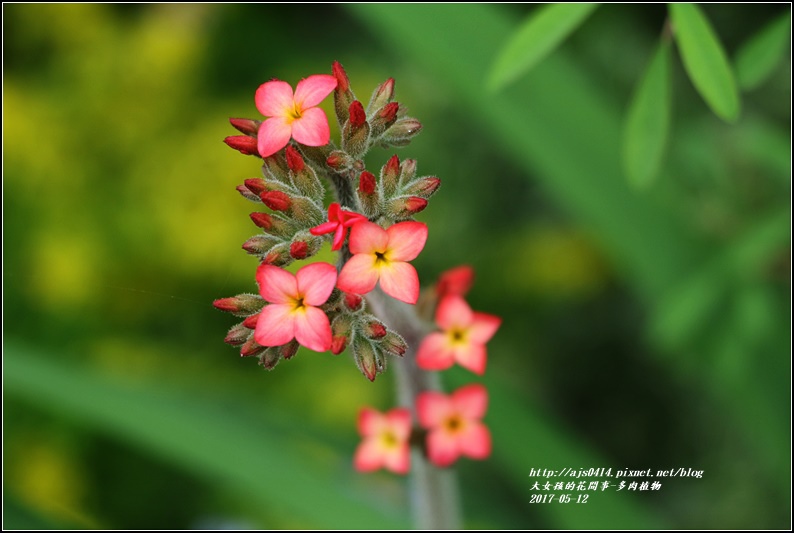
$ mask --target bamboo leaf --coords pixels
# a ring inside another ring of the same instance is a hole
[[[488,83],[491,90],[497,91],[527,72],[558,46],[594,11],[598,4],[552,4],[540,8],[529,16],[522,26],[515,31],[509,41],[499,53],[491,70]]]
[[[727,122],[733,122],[737,120],[740,110],[740,103],[733,73],[724,51],[712,27],[700,9],[695,4],[671,4],[670,7],[675,36],[683,61],[685,69],[695,87],[714,113]]]
[[[738,83],[743,90],[750,90],[762,84],[772,73],[785,54],[790,37],[790,14],[786,12],[768,24],[760,31],[747,41],[739,50],[736,56],[735,64]]]
[[[664,42],[660,45],[637,88],[630,105],[623,133],[623,165],[630,183],[637,188],[647,187],[658,173],[666,145],[670,120],[670,82],[671,72],[670,45]]]

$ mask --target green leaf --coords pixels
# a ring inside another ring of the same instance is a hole
[[[491,90],[497,91],[528,71],[558,46],[594,11],[598,4],[552,4],[539,8],[529,16],[522,26],[515,31],[506,45],[501,50],[494,63],[489,76],[488,85]]]
[[[739,117],[740,103],[734,77],[725,53],[712,27],[700,9],[695,4],[671,4],[670,7],[676,41],[679,47],[687,74],[700,94],[716,115],[728,122],[734,122]]]
[[[637,188],[643,188],[649,185],[658,173],[666,145],[669,128],[671,100],[670,96],[671,58],[669,43],[662,42],[658,49],[638,86],[630,105],[623,133],[623,164],[630,183]]]
[[[766,80],[780,62],[788,48],[790,33],[790,13],[786,12],[767,25],[744,44],[737,53],[735,63],[737,78],[740,87],[745,90],[750,90],[758,86]]]

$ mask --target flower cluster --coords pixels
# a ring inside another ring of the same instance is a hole
[[[422,128],[416,119],[406,116],[405,108],[394,100],[394,79],[386,80],[374,92],[366,108],[353,94],[345,70],[335,62],[331,74],[312,75],[300,81],[294,89],[285,81],[273,80],[263,83],[256,91],[254,101],[264,120],[234,118],[229,121],[242,135],[228,136],[224,142],[241,153],[262,159],[262,176],[247,179],[236,188],[243,197],[264,207],[249,216],[261,231],[243,243],[242,248],[260,261],[255,276],[259,292],[215,300],[214,306],[244,319],[230,329],[225,342],[240,347],[241,356],[257,356],[266,370],[295,355],[300,345],[314,351],[338,354],[349,348],[360,371],[371,381],[386,368],[387,356],[402,356],[408,348],[403,338],[368,311],[362,297],[379,285],[385,294],[414,305],[421,291],[418,274],[410,262],[422,251],[428,235],[427,225],[413,220],[441,184],[434,176],[416,177],[416,161],[390,157],[377,176],[367,170],[363,158],[372,146],[405,146]],[[323,262],[307,264],[293,274],[284,268],[292,262],[311,259],[327,240],[340,256],[339,267]],[[339,147],[331,141],[328,120],[320,105],[331,93],[342,137]],[[337,199],[325,207],[326,187],[330,185]]]

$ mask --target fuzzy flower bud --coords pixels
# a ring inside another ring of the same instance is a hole
[[[260,315],[260,313],[256,313],[245,318],[245,319],[242,323],[243,326],[249,329],[254,330]]]
[[[367,171],[363,171],[359,178],[359,185],[357,192],[361,207],[364,215],[370,218],[377,216],[380,210],[380,201],[377,189],[377,184],[375,176]]]
[[[422,128],[422,124],[417,119],[409,117],[399,118],[390,128],[388,128],[382,136],[382,140],[389,144],[397,146],[404,146],[408,144],[412,138],[420,132]]]
[[[269,347],[259,355],[259,365],[269,371],[273,369],[278,363],[281,359],[280,347]]]
[[[359,180],[359,186],[358,190],[362,193],[367,195],[371,195],[375,193],[376,187],[376,179],[374,175],[369,172],[365,171],[360,174]]]
[[[265,180],[261,178],[250,178],[245,180],[244,179],[244,184],[247,189],[258,196],[264,192],[268,190]]]
[[[394,154],[381,169],[381,182],[385,197],[389,198],[394,195],[398,187],[400,170],[400,162],[398,157]]]
[[[264,352],[267,348],[258,344],[254,339],[252,335],[241,347],[240,353],[242,357],[248,357],[255,356],[259,355]]]
[[[266,206],[275,211],[288,211],[292,205],[292,200],[288,195],[280,191],[267,191],[259,195],[262,201]]]
[[[385,325],[373,316],[370,316],[362,328],[362,332],[368,339],[379,340],[386,336],[388,330]]]
[[[399,104],[396,102],[391,102],[377,112],[370,122],[370,134],[373,139],[377,139],[389,128],[394,124],[397,119],[397,115],[399,108]]]
[[[272,236],[264,235],[255,235],[243,243],[242,247],[249,255],[261,255],[267,252],[280,241]]]
[[[231,327],[224,340],[225,343],[234,346],[242,345],[249,337],[253,333],[250,329],[245,327],[241,322]]]
[[[409,195],[415,195],[426,199],[432,196],[437,191],[440,186],[441,182],[440,178],[430,176],[432,177],[423,177],[413,181],[406,186],[403,192]]]
[[[240,152],[245,155],[252,155],[259,156],[256,139],[245,135],[240,136],[230,136],[225,138],[224,141],[228,146]]]
[[[393,331],[388,331],[384,337],[380,340],[380,347],[391,355],[401,357],[406,353],[408,346],[404,339],[398,334]]]
[[[415,196],[403,196],[394,199],[388,203],[386,210],[387,213],[396,220],[409,218],[425,209],[428,203],[426,199]]]
[[[284,266],[293,261],[289,253],[289,243],[281,243],[270,249],[262,259],[262,263],[278,266]]]
[[[340,63],[335,61],[332,66],[333,76],[337,79],[337,84],[334,93],[334,106],[338,121],[340,126],[346,123],[349,118],[349,107],[355,98],[350,88],[349,80],[345,71]]]
[[[400,168],[400,178],[399,180],[400,186],[404,186],[406,184],[411,182],[414,178],[416,174],[417,166],[416,160],[412,159],[406,159],[401,163]]]
[[[342,139],[342,147],[352,158],[359,158],[366,152],[369,146],[369,140],[370,126],[366,119],[366,114],[361,103],[356,100],[350,105],[348,122],[344,125]]]
[[[326,163],[330,168],[337,172],[342,172],[349,169],[353,166],[354,159],[345,152],[343,151],[337,150],[330,153],[329,157],[327,158]]]
[[[304,259],[308,256],[309,249],[307,243],[302,241],[296,241],[291,243],[290,248],[290,256],[295,259],[299,260]]]
[[[352,317],[348,314],[343,313],[337,316],[331,323],[332,337],[332,341],[331,350],[334,355],[340,354],[346,347],[352,333]]]
[[[360,295],[346,292],[344,295],[344,301],[345,305],[350,312],[355,312],[362,308],[363,299]]]
[[[284,359],[289,359],[293,357],[297,353],[299,346],[299,342],[293,339],[293,340],[281,346],[277,347],[280,354]]]
[[[249,216],[255,225],[267,231],[273,228],[273,218],[269,215],[265,213],[257,212],[253,212]]]
[[[372,342],[361,336],[356,336],[353,341],[352,348],[355,362],[359,369],[369,381],[374,381],[379,371],[383,367],[382,360],[380,363],[377,361],[379,352]]]
[[[292,145],[288,145],[285,152],[287,164],[290,170],[294,173],[300,172],[304,169],[305,163],[301,155]]]
[[[234,118],[230,118],[229,120],[232,126],[243,134],[255,137],[257,136],[261,121],[250,119]]]
[[[362,127],[366,122],[366,114],[364,110],[363,106],[360,102],[356,100],[350,105],[349,110],[350,117],[349,122],[350,125],[354,130]]]
[[[368,113],[370,113],[385,106],[391,102],[394,94],[395,81],[393,78],[389,78],[374,90],[367,109]]]
[[[218,299],[213,302],[213,306],[219,310],[231,313],[237,316],[245,317],[261,310],[265,303],[263,299],[258,295],[250,294],[245,293],[233,297]]]
[[[261,203],[261,198],[260,200],[259,195],[254,193],[244,185],[237,185],[236,189],[243,197],[249,200],[254,202]]]

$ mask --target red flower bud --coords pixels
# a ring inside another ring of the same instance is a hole
[[[380,107],[386,103],[391,101],[394,93],[395,81],[393,78],[389,78],[378,87],[373,94],[372,98],[372,102],[375,106]]]
[[[400,161],[397,155],[395,154],[388,160],[382,171],[384,176],[384,177],[389,176],[391,180],[396,178],[399,174],[400,170]]]
[[[254,212],[249,215],[254,224],[259,227],[266,230],[270,230],[273,226],[273,220],[271,216],[265,213],[258,212]]]
[[[257,145],[257,139],[255,138],[243,135],[244,136],[230,136],[225,138],[224,142],[233,149],[237,150],[245,155],[259,155]]]
[[[243,326],[247,328],[252,330],[256,329],[256,327],[259,317],[260,313],[256,313],[256,314],[246,317],[244,321],[242,322]]]
[[[381,339],[386,336],[387,332],[386,328],[383,324],[376,320],[372,320],[366,324],[363,331],[364,335],[371,339],[375,339],[376,340]]]
[[[414,214],[420,212],[426,208],[428,204],[427,200],[423,198],[415,196],[410,196],[405,202],[405,208],[410,214]]]
[[[352,293],[348,293],[346,292],[344,296],[344,300],[345,304],[349,310],[354,311],[358,310],[361,306],[363,299],[360,295]]]
[[[401,336],[390,330],[383,338],[380,343],[380,346],[389,353],[396,356],[402,357],[407,350],[407,344]]]
[[[286,211],[292,206],[292,200],[288,195],[280,191],[268,191],[260,194],[261,199],[265,205],[275,211]]]
[[[238,346],[243,344],[248,339],[251,334],[251,329],[244,327],[242,323],[233,326],[229,331],[224,339],[224,342],[230,345],[234,346]]]
[[[403,190],[404,194],[417,195],[424,198],[428,198],[434,194],[441,184],[441,180],[439,178],[430,176],[428,177],[419,178],[406,186]]]
[[[339,336],[335,336],[332,338],[331,351],[334,355],[338,355],[344,351],[347,345],[348,339],[345,335],[341,335]]]
[[[386,105],[380,110],[379,114],[383,121],[388,123],[396,119],[397,113],[400,105],[396,102],[391,102]]]
[[[272,237],[269,238],[263,235],[255,235],[243,243],[242,248],[248,253],[254,255],[259,255],[268,251],[277,241],[274,241]]]
[[[265,302],[259,295],[249,294],[241,294],[233,297],[218,299],[213,302],[213,306],[219,310],[242,316],[246,316],[260,311]]]
[[[333,76],[337,79],[337,85],[336,90],[342,92],[346,92],[349,88],[349,80],[343,67],[338,61],[334,61],[332,67]]]
[[[356,100],[351,103],[349,108],[350,122],[350,126],[355,129],[363,126],[366,121],[366,114],[364,110],[363,106],[360,101]]]
[[[303,259],[307,257],[309,251],[307,243],[303,241],[296,241],[291,243],[290,248],[290,256],[295,259]]]
[[[245,180],[244,179],[244,184],[249,191],[258,196],[267,190],[267,187],[264,179],[260,178],[250,178]]]
[[[376,188],[376,179],[374,175],[367,171],[361,173],[359,180],[359,190],[366,195],[370,195],[374,193]]]
[[[261,202],[259,196],[251,191],[244,185],[237,185],[236,189],[243,197],[249,200],[257,202]]]
[[[255,356],[261,354],[268,348],[257,344],[252,335],[241,347],[240,353],[242,357],[246,357]]]
[[[294,339],[286,344],[279,347],[278,350],[284,359],[289,359],[294,356],[297,352],[299,347],[299,343]]]
[[[255,137],[257,136],[259,127],[261,125],[261,121],[251,119],[231,118],[229,120],[232,126],[239,131],[247,135]]]
[[[305,164],[303,159],[299,152],[291,145],[286,146],[286,158],[287,164],[291,171],[296,174],[300,172],[304,169]]]

